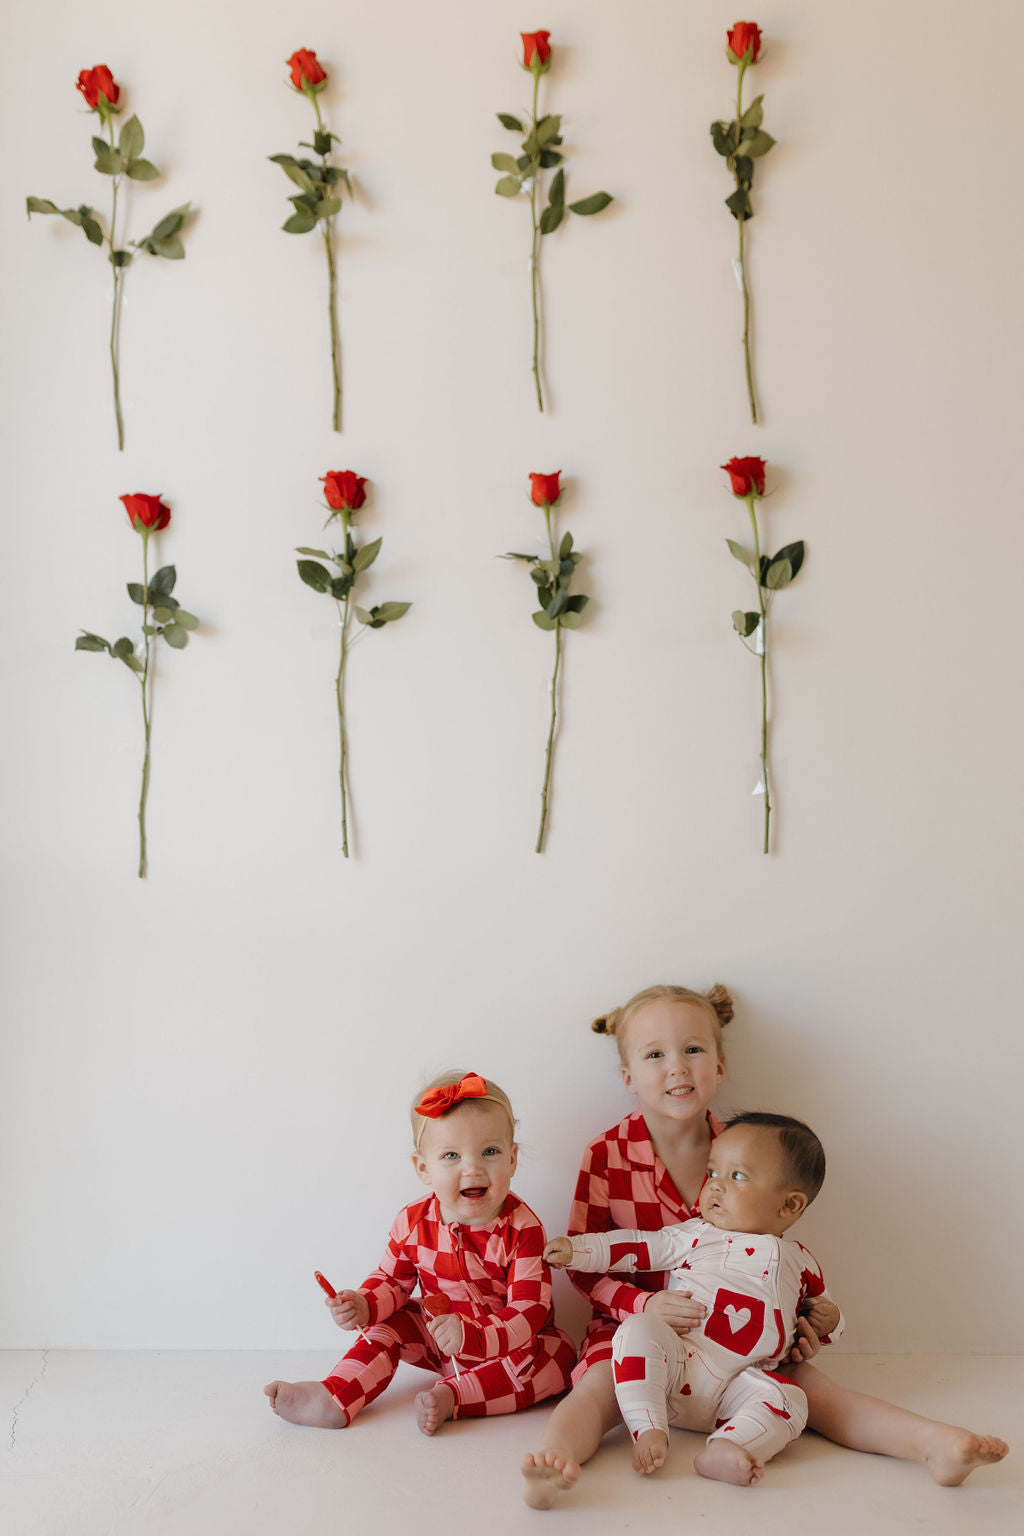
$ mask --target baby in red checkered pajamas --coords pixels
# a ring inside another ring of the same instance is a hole
[[[817,1136],[803,1123],[785,1116],[749,1114],[734,1117],[714,1140],[699,1203],[701,1217],[655,1231],[623,1230],[554,1238],[544,1253],[550,1264],[595,1272],[670,1271],[669,1290],[684,1290],[706,1308],[703,1320],[683,1337],[648,1311],[634,1313],[621,1324],[613,1339],[613,1372],[617,1402],[634,1441],[633,1468],[647,1474],[665,1464],[669,1425],[711,1432],[694,1466],[704,1476],[743,1485],[759,1482],[766,1461],[795,1439],[807,1421],[805,1394],[777,1368],[788,1356],[800,1312],[809,1306],[812,1326],[830,1324],[834,1310],[815,1260],[805,1247],[782,1236],[815,1197],[824,1178],[825,1157]]]
[[[429,1436],[447,1419],[511,1413],[565,1391],[576,1355],[571,1339],[552,1323],[550,1271],[543,1257],[544,1231],[537,1217],[509,1188],[517,1163],[514,1116],[508,1098],[497,1085],[474,1074],[448,1074],[430,1084],[413,1108],[414,1168],[433,1194],[399,1212],[379,1267],[355,1290],[341,1290],[326,1303],[339,1327],[360,1332],[360,1339],[322,1382],[271,1382],[264,1390],[275,1412],[293,1423],[342,1429],[386,1388],[401,1361],[436,1372],[442,1379],[416,1397],[418,1425]]]
[[[717,985],[705,994],[681,986],[662,985],[644,989],[621,1007],[593,1022],[595,1032],[615,1037],[624,1087],[637,1098],[637,1110],[587,1146],[568,1226],[569,1234],[617,1229],[653,1230],[687,1220],[696,1209],[713,1139],[722,1129],[709,1107],[726,1070],[722,1030],[732,1017],[732,1003],[726,988]],[[573,1377],[573,1390],[556,1406],[545,1427],[538,1450],[523,1458],[524,1498],[534,1508],[547,1509],[579,1480],[581,1465],[595,1454],[605,1434],[621,1422],[612,1375],[612,1340],[618,1323],[637,1313],[657,1318],[683,1339],[705,1316],[704,1304],[684,1290],[668,1290],[666,1273],[625,1276],[573,1273],[573,1283],[591,1302],[594,1311]],[[907,1410],[846,1389],[809,1364],[820,1343],[807,1317],[801,1317],[785,1373],[796,1381],[808,1400],[808,1426],[838,1443],[860,1450],[920,1461],[939,1484],[961,1483],[977,1466],[999,1460],[1008,1452],[1004,1441],[928,1419]],[[837,1314],[818,1323],[823,1334],[837,1323]]]

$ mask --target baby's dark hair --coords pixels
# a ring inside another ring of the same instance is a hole
[[[732,1117],[725,1124],[725,1130],[744,1125],[774,1129],[788,1164],[788,1175],[794,1185],[808,1196],[808,1204],[813,1201],[823,1184],[826,1168],[825,1154],[819,1138],[805,1123],[791,1117],[767,1112],[745,1112]]]

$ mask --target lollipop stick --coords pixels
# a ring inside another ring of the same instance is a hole
[[[337,1293],[334,1287],[320,1271],[314,1271],[314,1278],[329,1299],[334,1299]],[[372,1341],[369,1340],[362,1328],[357,1326],[357,1331],[364,1341],[372,1346]]]

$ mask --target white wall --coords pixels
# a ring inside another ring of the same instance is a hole
[[[735,78],[721,47],[733,6],[575,0],[530,13],[503,0],[281,5],[45,3],[7,13],[3,112],[3,502],[4,816],[3,1343],[16,1347],[335,1347],[310,1271],[355,1284],[377,1257],[394,1210],[418,1191],[407,1162],[406,1102],[425,1075],[460,1062],[504,1083],[523,1121],[519,1190],[555,1229],[563,1222],[581,1146],[626,1110],[610,1047],[588,1035],[588,1019],[653,980],[728,981],[739,1000],[724,1103],[805,1114],[827,1141],[831,1176],[804,1229],[847,1308],[850,1349],[1019,1349],[1019,871],[1022,741],[1019,706],[1021,213],[1015,148],[1024,14],[1009,1],[866,0],[850,9],[784,0],[759,13],[768,48],[754,75],[778,147],[759,167],[750,237],[763,428],[745,422],[728,182],[706,126],[730,110]],[[128,448],[114,452],[103,258],[61,221],[23,218],[24,194],[106,205],[73,84],[80,68],[103,60],[126,85],[165,181],[132,191],[132,232],[188,197],[198,207],[183,266],[140,261],[129,274],[123,345]],[[552,413],[537,417],[528,374],[527,211],[493,196],[489,153],[508,146],[493,113],[527,105],[516,34],[543,24],[559,47],[547,102],[564,115],[573,196],[606,186],[618,200],[599,220],[571,222],[544,249]],[[349,692],[358,859],[338,855],[332,637],[324,604],[297,581],[292,546],[317,540],[319,475],[350,467],[374,481],[366,536],[385,536],[372,592],[415,601],[411,615],[355,652]],[[74,654],[78,626],[120,633],[139,551],[116,497],[163,491],[175,514],[159,548],[204,626],[187,651],[159,663],[150,808],[151,879],[134,876],[139,732],[131,679],[101,657]],[[744,530],[717,465],[733,453],[763,454],[779,490],[764,507],[770,545],[806,538],[806,571],[776,605],[777,854],[759,854],[756,673],[729,628],[747,581],[722,542]],[[330,434],[321,248],[280,234],[287,184],[265,155],[294,147],[312,114],[284,85],[284,58],[314,46],[333,75],[325,106],[360,191],[339,222],[346,431]],[[549,853],[533,855],[551,642],[531,626],[526,575],[493,556],[540,540],[526,473],[558,468],[567,475],[566,520],[584,549],[592,621],[570,639]]]

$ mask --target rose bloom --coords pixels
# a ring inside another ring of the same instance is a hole
[[[760,53],[762,37],[759,26],[752,22],[736,22],[727,35],[728,48],[738,61],[742,61],[747,53],[752,48],[750,63],[757,62]]]
[[[732,492],[735,496],[745,498],[752,496],[760,497],[764,495],[766,466],[764,460],[758,457],[734,457],[721,467],[729,474]]]
[[[170,520],[170,509],[161,501],[160,496],[137,493],[133,495],[124,495],[120,497],[134,529],[139,532],[161,530],[167,526]]]
[[[101,93],[111,105],[117,104],[120,92],[109,68],[105,65],[98,65],[91,69],[82,70],[75,85],[82,94],[91,110],[97,110]]]
[[[561,471],[550,474],[530,473],[531,487],[531,497],[534,503],[539,506],[549,506],[556,503],[561,493],[559,479]]]
[[[302,90],[304,81],[310,85],[315,86],[325,81],[327,77],[317,59],[315,51],[306,49],[298,49],[286,62],[291,71],[291,82],[296,90]]]
[[[366,479],[350,471],[330,472],[321,479],[325,486],[325,495],[328,505],[336,511],[355,511],[364,505],[366,498],[365,491]]]
[[[532,69],[536,58],[541,72],[545,71],[549,63],[551,52],[551,47],[549,42],[550,32],[546,30],[521,34],[524,49],[523,68],[528,70]]]

